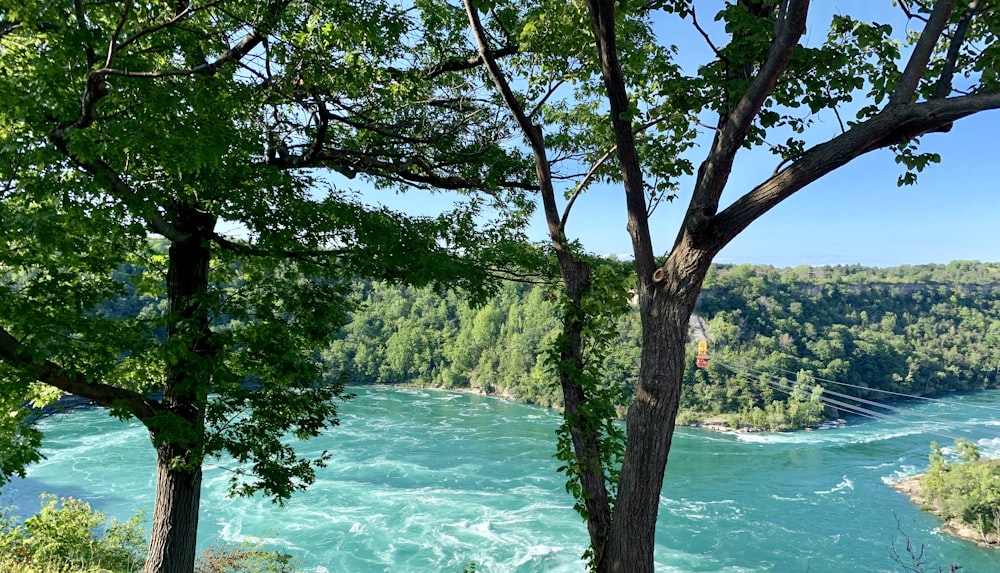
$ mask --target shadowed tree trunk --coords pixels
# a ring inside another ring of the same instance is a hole
[[[215,216],[183,206],[177,209],[176,226],[188,234],[188,240],[171,242],[167,280],[168,314],[167,345],[177,344],[178,352],[169,354],[175,361],[168,365],[162,411],[149,424],[151,437],[157,453],[156,497],[152,521],[151,542],[143,573],[189,573],[194,570],[202,476],[203,442],[205,435],[204,411],[209,387],[208,361],[211,357],[209,319],[200,298],[208,291],[210,252],[208,238],[214,229]]]

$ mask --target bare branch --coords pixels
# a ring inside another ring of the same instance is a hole
[[[122,14],[109,41],[108,49],[104,65],[103,67],[107,68],[110,67],[116,52],[116,44],[123,28],[129,16],[131,9],[131,1],[127,0],[123,9]]]
[[[141,421],[153,417],[159,409],[158,405],[137,392],[87,380],[78,374],[67,371],[49,360],[35,357],[6,329],[0,328],[0,358],[12,366],[28,373],[36,380],[64,391],[93,401],[101,406],[110,407],[125,407]]]
[[[842,133],[846,131],[845,126],[838,109],[836,105],[831,108],[837,120],[839,126]],[[824,86],[824,92],[827,97],[832,99],[829,88]]]
[[[889,101],[890,105],[907,103],[911,101],[936,45],[948,22],[951,14],[955,6],[956,0],[938,0],[912,52],[905,68]]]
[[[527,117],[532,118],[536,115],[545,103],[557,90],[560,87],[565,83],[565,79],[560,79],[557,81],[551,82],[545,94],[536,104],[531,111],[527,113]]]
[[[564,209],[561,220],[561,224],[565,225],[571,209],[577,198],[602,165],[606,163],[609,158],[617,151],[617,145],[614,145],[595,162],[577,185],[571,195]]]
[[[728,61],[717,47],[712,41],[710,37],[698,22],[694,6],[691,6],[690,12],[693,24],[695,28],[704,39],[720,61],[726,62]]]
[[[572,193],[563,213],[561,221],[565,225],[572,207],[577,197],[581,194],[583,190],[599,169],[602,166],[606,163],[617,150],[617,145],[614,145],[594,163],[583,176],[582,180],[580,180]],[[645,123],[637,127],[633,133],[638,134],[661,122],[666,120],[667,116],[664,116]],[[651,213],[652,207],[647,212]]]

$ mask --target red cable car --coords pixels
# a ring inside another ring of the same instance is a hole
[[[698,343],[698,349],[696,357],[696,367],[701,368],[707,367],[709,359],[708,353],[707,342],[706,340],[700,340]]]

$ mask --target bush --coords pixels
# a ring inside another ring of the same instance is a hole
[[[42,494],[42,507],[39,513],[24,520],[23,525],[0,510],[0,570],[21,573],[51,573],[101,571],[113,573],[132,573],[141,569],[146,549],[141,527],[141,514],[122,524],[93,509],[85,502],[71,498],[57,499],[54,495]]]
[[[21,523],[0,508],[0,573],[139,573],[145,560],[147,544],[143,534],[141,513],[122,524],[91,508],[88,503],[72,498],[58,498],[43,493],[41,510]],[[292,557],[282,552],[268,550],[257,544],[246,544],[235,547],[209,547],[198,557],[194,573],[295,573]]]

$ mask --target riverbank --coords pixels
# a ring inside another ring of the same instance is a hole
[[[962,522],[956,518],[947,519],[942,511],[925,497],[922,490],[924,474],[920,474],[905,478],[893,484],[895,489],[908,496],[911,501],[922,509],[935,515],[942,520],[941,530],[955,537],[972,542],[984,547],[1000,547],[1000,535],[983,535],[975,528]]]

